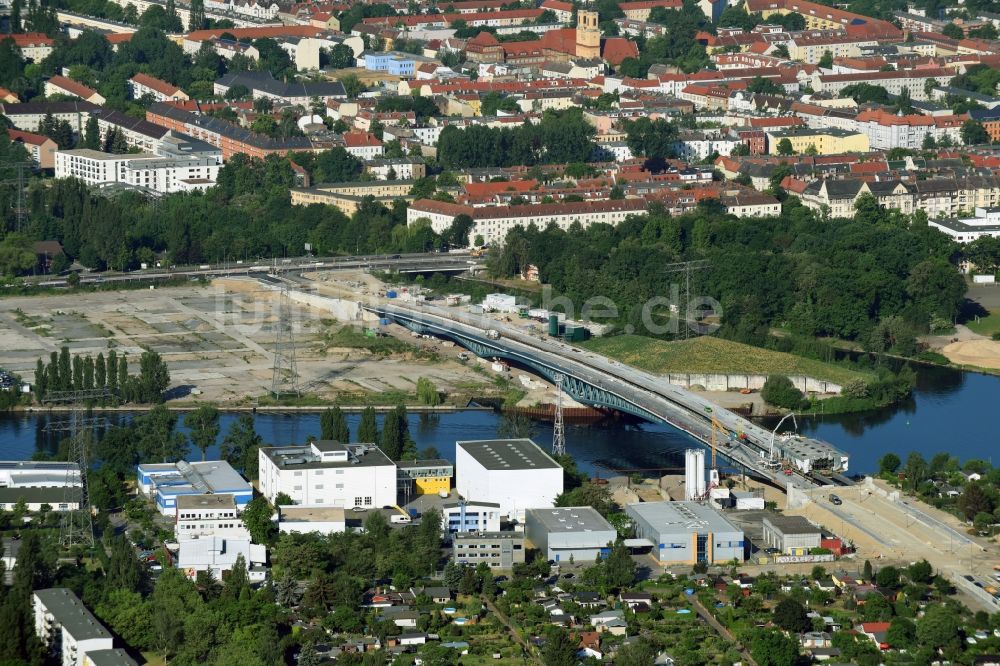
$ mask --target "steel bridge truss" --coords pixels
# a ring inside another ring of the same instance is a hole
[[[405,315],[391,314],[377,308],[373,308],[379,315],[420,334],[430,334],[451,339],[479,357],[503,359],[529,368],[555,385],[558,376],[562,375],[562,390],[576,401],[591,406],[611,409],[653,422],[665,422],[663,418],[610,391],[592,384],[577,377],[563,369],[549,364],[531,355],[509,350],[489,343],[476,336],[471,336],[448,327]]]

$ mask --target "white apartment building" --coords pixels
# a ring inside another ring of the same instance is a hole
[[[214,158],[193,156],[163,157],[152,154],[111,154],[89,149],[75,149],[55,152],[55,178],[77,178],[89,185],[120,183],[164,193],[182,192],[206,189],[214,185],[221,167]]]
[[[904,89],[908,89],[911,99],[924,102],[929,99],[925,89],[925,83],[930,80],[935,81],[934,85],[947,85],[955,75],[954,70],[939,68],[932,69],[858,73],[852,74],[822,74],[818,71],[813,77],[812,86],[815,91],[837,94],[846,87],[860,83],[865,83],[883,87],[891,95],[900,95]]]
[[[259,490],[273,505],[279,494],[284,493],[297,505],[349,508],[359,507],[376,508],[395,505],[397,500],[396,485],[397,474],[396,465],[374,444],[346,444],[323,439],[304,446],[268,447],[259,449]]]
[[[35,632],[50,654],[64,666],[85,666],[87,654],[93,651],[113,649],[113,638],[111,634],[82,603],[73,592],[65,588],[51,588],[33,591],[33,605]]]
[[[541,229],[552,223],[567,231],[575,222],[585,227],[598,223],[617,225],[631,215],[644,215],[647,210],[647,201],[640,199],[612,200],[515,206],[473,207],[426,199],[414,201],[407,211],[407,224],[413,224],[420,218],[428,218],[435,233],[442,233],[448,229],[456,216],[463,214],[473,217],[474,223],[469,238],[482,236],[486,244],[502,243],[510,230],[517,226],[527,227],[533,223]]]
[[[272,20],[279,14],[280,9],[277,3],[272,2],[252,0],[206,0],[204,4],[205,10],[217,13],[233,13],[250,18],[262,20]]]
[[[528,508],[552,508],[557,496],[563,492],[563,468],[530,439],[510,439],[503,440],[456,441],[456,467],[457,489],[461,497],[472,502],[488,502],[498,504],[500,514],[521,520]]]
[[[235,499],[232,494],[203,494],[199,495],[181,495],[176,498],[175,537],[179,543],[184,540],[207,537],[216,537],[240,539],[250,539],[250,535],[239,515]]]
[[[736,146],[742,144],[742,140],[734,136],[722,136],[699,132],[685,132],[680,135],[674,147],[681,159],[690,162],[704,160],[714,153],[728,157]]]

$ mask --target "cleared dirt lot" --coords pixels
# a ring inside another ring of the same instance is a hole
[[[172,394],[183,400],[241,404],[268,393],[271,381],[278,314],[277,292],[254,280],[220,279],[211,284],[144,290],[23,297],[0,300],[0,366],[19,373],[32,382],[36,361],[67,345],[73,353],[95,355],[112,349],[128,358],[134,371],[143,350],[157,351],[169,364]],[[474,391],[493,382],[489,373],[474,372],[457,360],[458,348],[446,348],[438,341],[414,341],[398,327],[388,327],[398,339],[390,351],[375,353],[364,348],[359,329],[348,335],[336,335],[344,324],[306,306],[292,304],[290,318],[296,341],[296,357],[301,385],[307,393],[330,399],[341,393],[413,392],[418,378],[427,376],[442,390]],[[361,291],[373,285],[327,278],[326,285],[340,297]]]
[[[880,481],[871,485],[861,484],[850,488],[820,489],[808,492],[813,501],[799,508],[789,508],[785,513],[804,516],[832,531],[853,541],[858,549],[857,560],[871,559],[873,563],[906,565],[920,559],[927,559],[935,569],[951,579],[973,607],[996,611],[999,607],[993,603],[985,593],[963,577],[968,575],[985,584],[992,578],[994,564],[1000,563],[1000,549],[994,541],[966,535],[967,527],[951,515],[907,497],[892,499],[893,490]],[[832,491],[844,502],[836,507],[827,498]]]

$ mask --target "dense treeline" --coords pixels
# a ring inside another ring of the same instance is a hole
[[[31,219],[24,233],[31,238],[60,240],[68,256],[91,268],[134,269],[142,262],[151,264],[161,254],[173,264],[192,264],[261,257],[301,255],[307,242],[319,253],[345,254],[430,251],[443,242],[428,226],[407,227],[403,202],[387,208],[371,200],[363,203],[357,213],[349,217],[330,205],[291,206],[289,191],[295,180],[287,159],[271,156],[262,161],[240,155],[233,158],[219,171],[218,186],[203,194],[174,194],[153,202],[136,193],[124,193],[115,199],[93,194],[78,180],[60,180],[33,187],[30,193]],[[352,159],[339,162],[321,155],[309,167],[333,180],[354,170]],[[5,211],[7,229],[13,228],[13,211]]]
[[[490,268],[495,275],[514,275],[530,263],[538,266],[543,281],[551,283],[555,292],[569,296],[578,310],[587,298],[599,295],[610,297],[617,307],[616,324],[633,326],[638,332],[651,332],[643,320],[643,305],[655,297],[670,296],[671,284],[684,283],[684,275],[660,270],[668,262],[708,259],[709,268],[691,273],[691,294],[714,297],[722,306],[721,333],[737,340],[761,344],[775,327],[808,336],[831,336],[868,341],[875,335],[890,336],[886,322],[902,321],[916,332],[949,328],[964,300],[965,282],[951,261],[957,254],[957,244],[930,227],[919,213],[912,222],[907,216],[862,204],[855,218],[827,220],[790,199],[780,217],[747,221],[728,216],[711,201],[690,214],[675,218],[654,208],[648,216],[631,218],[616,227],[598,224],[586,229],[514,229],[503,246],[490,253]],[[664,306],[652,310],[668,316]]]
[[[580,109],[574,108],[561,112],[547,111],[537,125],[528,123],[512,128],[492,128],[476,124],[461,130],[454,126],[444,127],[437,145],[437,160],[445,168],[501,167],[553,163],[589,162],[595,155],[595,144],[591,141],[596,129],[585,121]]]
[[[129,374],[128,360],[124,355],[119,358],[114,349],[109,351],[106,361],[102,352],[95,357],[70,354],[68,347],[63,346],[60,352],[52,352],[48,364],[42,359],[37,360],[33,392],[40,403],[55,392],[94,392],[93,401],[103,403],[133,401],[147,403],[157,403],[163,401],[163,393],[169,385],[169,374],[166,364],[157,352],[145,351],[140,358],[140,373],[134,376]],[[105,397],[95,397],[103,391]]]

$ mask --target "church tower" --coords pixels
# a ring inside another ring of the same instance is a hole
[[[591,59],[599,59],[601,54],[601,33],[598,23],[598,12],[594,10],[579,9],[577,15],[576,42],[576,56]]]

